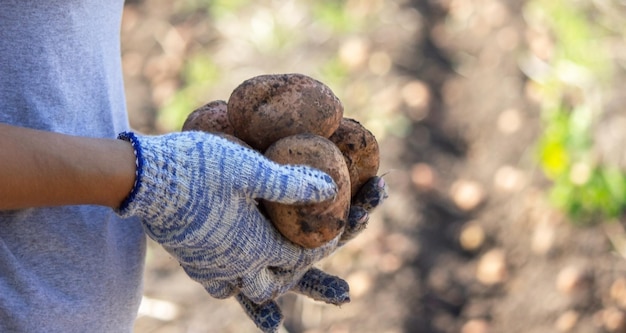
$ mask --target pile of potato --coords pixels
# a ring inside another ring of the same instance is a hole
[[[366,181],[377,174],[379,165],[379,147],[374,135],[355,120],[343,117],[344,110],[340,101],[326,85],[310,77],[300,74],[280,74],[276,75],[262,75],[246,80],[235,89],[227,101],[212,101],[189,114],[183,126],[182,131],[198,130],[217,134],[261,152],[270,159],[281,164],[308,165],[328,173],[338,185],[338,196],[333,200],[316,204],[288,205],[265,201],[261,202],[261,206],[276,228],[287,238],[293,242],[307,248],[318,247],[333,239],[342,232],[346,224],[352,198]]]

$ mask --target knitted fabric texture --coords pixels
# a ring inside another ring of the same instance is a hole
[[[337,246],[340,247],[360,233],[366,228],[370,212],[381,204],[388,197],[386,184],[382,177],[374,176],[361,186],[356,195],[352,200],[348,222],[345,229],[341,235]],[[292,292],[299,293],[315,300],[335,305],[339,305],[349,302],[349,285],[341,278],[327,274],[319,269],[310,268],[292,288]],[[270,300],[258,305],[239,293],[236,298],[249,316],[262,331],[268,333],[273,333],[278,331],[283,320],[283,316],[276,301]]]
[[[118,212],[122,216],[138,216],[142,218],[146,233],[176,258],[189,276],[203,285],[213,297],[225,298],[240,292],[258,304],[288,291],[311,266],[335,250],[337,239],[318,249],[304,249],[284,239],[258,209],[255,198],[286,203],[319,202],[336,196],[336,186],[329,176],[315,169],[302,166],[281,166],[267,159],[259,153],[214,135],[200,132],[187,132],[158,136],[141,136],[125,131],[118,138],[132,142],[137,158],[137,175],[135,187]]]
[[[349,287],[345,281],[313,267],[315,263],[331,254],[339,246],[340,236],[319,248],[305,249],[285,239],[259,211],[256,198],[288,204],[321,202],[335,198],[337,189],[331,177],[321,171],[305,166],[279,165],[253,150],[208,133],[191,131],[158,136],[142,136],[129,132],[121,133],[118,138],[132,143],[136,156],[137,171],[134,188],[117,213],[123,217],[136,216],[141,217],[145,233],[176,258],[190,278],[200,283],[212,297],[223,298],[234,296],[258,327],[265,332],[276,332],[284,317],[274,300],[290,290],[317,300],[339,305],[349,301]]]

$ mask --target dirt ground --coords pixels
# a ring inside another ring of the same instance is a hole
[[[575,227],[545,202],[546,182],[535,163],[533,146],[540,130],[538,102],[519,66],[520,57],[529,52],[529,32],[523,17],[521,0],[475,0],[351,1],[381,18],[368,28],[339,41],[327,40],[314,45],[296,59],[256,53],[245,59],[220,54],[232,42],[221,27],[214,27],[202,13],[176,15],[175,7],[163,1],[128,2],[124,25],[124,61],[132,126],[149,133],[164,131],[155,116],[163,95],[180,87],[176,74],[181,70],[180,60],[161,57],[174,51],[181,60],[200,40],[214,50],[217,61],[230,75],[207,94],[207,100],[228,98],[228,92],[253,73],[286,72],[314,73],[321,58],[339,52],[350,69],[345,86],[338,95],[352,111],[352,115],[372,127],[379,136],[382,154],[381,172],[389,184],[389,199],[373,214],[366,232],[319,265],[327,271],[343,277],[350,283],[352,302],[339,308],[288,294],[279,300],[286,317],[285,332],[467,333],[626,332],[626,259],[615,250],[625,233],[619,224]],[[145,299],[136,326],[135,333],[214,332],[258,332],[233,300],[214,300],[185,276],[172,258],[150,243],[145,284]],[[172,27],[182,32],[183,45],[177,48],[167,39]],[[276,1],[261,1],[256,6],[277,7]],[[255,63],[254,71],[237,70]],[[307,1],[285,1],[292,5]]]

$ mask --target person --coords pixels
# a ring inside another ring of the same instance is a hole
[[[60,1],[0,0],[0,332],[131,332],[141,298],[146,234],[164,247],[180,264],[189,277],[203,286],[211,296],[218,298],[235,297],[258,327],[265,332],[275,332],[283,319],[274,299],[290,290],[334,305],[350,301],[346,282],[314,268],[314,264],[334,252],[341,244],[338,238],[317,249],[303,249],[284,239],[257,209],[256,198],[287,203],[312,203],[332,199],[337,189],[332,179],[320,171],[303,166],[281,166],[248,149],[207,133],[185,132],[153,136],[141,135],[131,131],[126,112],[120,54],[120,23],[124,1],[72,0]]]

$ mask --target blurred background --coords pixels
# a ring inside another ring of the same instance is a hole
[[[372,216],[367,230],[319,266],[350,282],[352,302],[339,308],[292,295],[279,298],[286,318],[283,332],[471,333],[520,332],[626,332],[626,234],[624,230],[626,198],[626,97],[624,89],[626,58],[626,1],[622,0],[236,0],[127,0],[122,24],[123,61],[131,123],[135,129],[152,134],[178,131],[189,112],[212,100],[227,100],[237,84],[258,74],[302,72],[327,84],[343,102],[346,116],[359,120],[377,136],[382,152],[381,170],[390,187],[390,198]],[[135,333],[230,332],[258,332],[234,300],[214,300],[184,274],[173,259],[150,242],[144,296]]]

